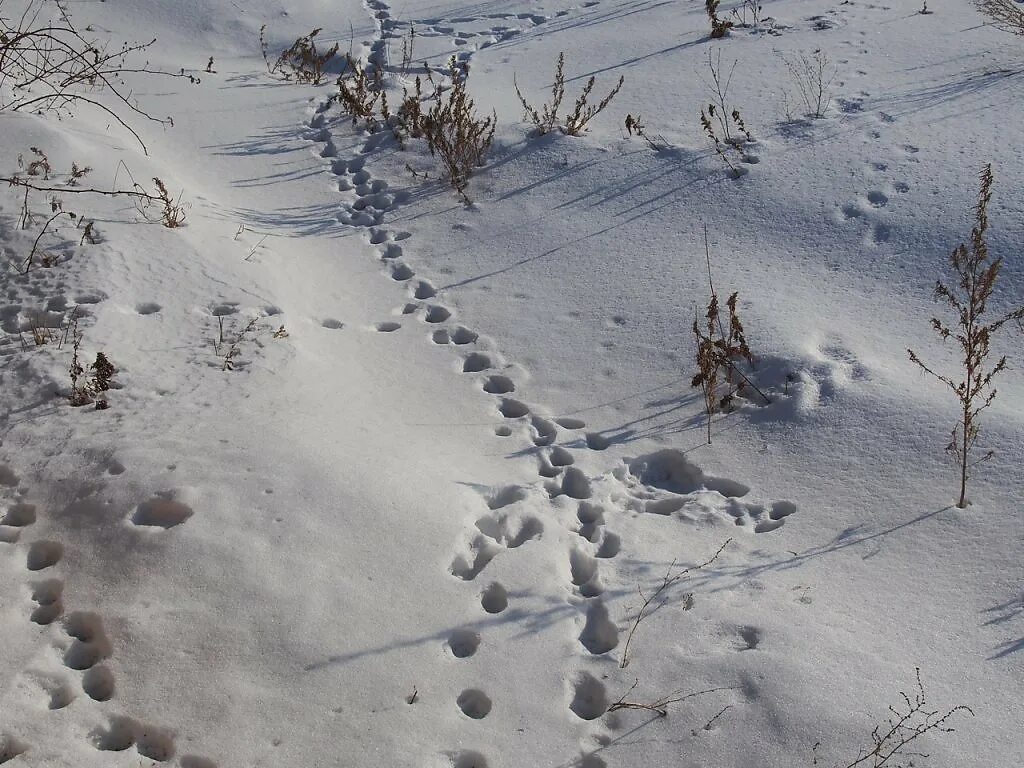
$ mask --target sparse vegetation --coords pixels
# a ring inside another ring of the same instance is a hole
[[[799,98],[805,109],[805,114],[816,119],[822,118],[831,104],[831,85],[837,73],[826,54],[821,49],[817,49],[810,54],[801,53],[780,55],[788,71]],[[787,119],[791,119],[790,95],[784,88],[783,94]]]
[[[720,4],[720,0],[705,0],[705,8],[711,27],[710,37],[713,39],[719,39],[725,37],[733,26],[733,22],[728,20],[723,20],[718,16],[717,11]]]
[[[862,749],[852,761],[842,764],[842,768],[908,768],[919,765],[918,761],[928,756],[918,751],[915,742],[921,737],[930,733],[952,733],[955,729],[948,722],[957,715],[974,715],[973,709],[965,705],[958,705],[944,712],[929,708],[919,668],[915,670],[917,688],[912,697],[903,691],[899,691],[901,702],[889,706],[890,716],[871,731],[871,745]],[[811,749],[814,755],[813,764],[819,765],[817,753],[820,742]],[[914,752],[909,748],[914,744]]]
[[[225,334],[225,330],[223,317],[218,317],[218,335],[213,341],[214,353],[222,359],[221,370],[226,371],[235,371],[236,360],[241,353],[242,345],[251,335],[255,335],[259,329],[258,318],[252,318],[243,326],[233,333]],[[287,331],[281,337],[275,332],[275,338],[282,338],[287,335]],[[283,325],[279,331],[284,331]]]
[[[266,39],[266,25],[262,25],[259,36],[261,51],[270,74],[279,76],[286,80],[293,80],[297,82],[317,85],[322,84],[328,65],[338,53],[339,47],[337,43],[321,52],[317,47],[315,38],[322,32],[322,28],[315,28],[309,33],[296,39],[292,46],[285,50],[271,63],[268,50],[269,45]]]
[[[124,76],[129,74],[194,79],[184,72],[167,72],[151,68],[147,62],[136,63],[134,59],[155,44],[155,40],[144,43],[125,43],[113,48],[107,43],[91,36],[92,27],[80,30],[58,3],[59,18],[51,18],[46,12],[47,0],[30,0],[23,13],[9,18],[0,16],[0,110],[52,113],[59,117],[70,116],[77,107],[83,106],[104,112],[133,136],[145,151],[145,143],[124,117],[133,115],[166,125],[173,125],[171,118],[157,118],[138,105]],[[96,91],[105,91],[113,97],[116,107],[108,106],[95,97]]]
[[[745,337],[745,331],[737,312],[738,292],[733,292],[726,301],[729,317],[728,333],[723,325],[719,301],[713,282],[706,226],[704,233],[707,265],[711,297],[705,314],[706,330],[702,328],[698,316],[694,318],[692,328],[696,341],[696,358],[697,372],[691,381],[691,387],[701,387],[707,419],[707,443],[711,443],[711,422],[714,413],[729,410],[735,397],[748,387],[756,391],[765,404],[771,399],[753,384],[737,365],[742,360],[754,366],[754,358]]]
[[[737,177],[742,173],[729,156],[733,155],[740,161],[745,157],[744,146],[754,140],[738,109],[728,102],[728,93],[738,61],[734,60],[727,75],[723,76],[721,61],[721,51],[717,51],[717,57],[708,52],[708,64],[712,79],[710,89],[714,99],[700,113],[700,121],[704,133],[712,142],[716,152],[729,168],[733,175]]]
[[[341,107],[351,118],[353,126],[363,119],[365,128],[370,131],[376,130],[380,122],[386,120],[389,113],[382,75],[378,68],[366,66],[346,53],[346,64],[342,73],[337,80],[338,93],[335,97]],[[376,116],[380,107],[381,117]]]
[[[539,135],[543,135],[557,129],[566,135],[579,136],[593,118],[607,107],[620,90],[624,82],[624,76],[620,76],[619,81],[607,95],[596,105],[588,103],[597,78],[591,76],[577,99],[572,113],[560,116],[559,112],[565,91],[564,52],[560,52],[557,61],[550,102],[544,104],[540,110],[530,105],[520,90],[514,77],[514,87],[525,112],[525,117],[533,123]]]
[[[72,341],[72,358],[68,371],[71,383],[71,387],[68,397],[69,402],[74,408],[94,403],[96,410],[105,410],[110,406],[104,394],[110,390],[113,377],[116,373],[116,369],[103,352],[97,353],[95,360],[89,367],[93,374],[85,379],[86,372],[80,360],[80,349],[83,337],[75,320],[70,329]]]
[[[493,139],[496,125],[496,113],[484,118],[477,114],[474,102],[467,90],[468,73],[459,69],[453,57],[450,62],[451,87],[439,96],[437,100],[422,118],[422,126],[431,154],[438,157],[443,165],[445,177],[467,203],[465,191],[470,175],[483,164]]]
[[[623,649],[619,666],[624,669],[629,663],[629,652],[631,643],[642,622],[655,610],[662,605],[667,597],[661,599],[664,593],[689,576],[692,572],[703,569],[715,562],[721,554],[732,541],[731,537],[725,541],[709,559],[695,566],[676,570],[676,561],[672,562],[664,575],[660,584],[650,593],[646,593],[638,586],[637,590],[642,602],[628,634]],[[689,610],[693,604],[693,594],[686,594],[683,599],[684,610]],[[662,706],[671,702],[667,701],[662,702]]]
[[[681,689],[649,701],[636,700],[628,698],[640,683],[637,678],[630,688],[608,707],[608,712],[629,709],[652,712],[661,717],[667,717],[670,705],[703,695],[727,690],[727,688],[719,687],[684,693]],[[726,710],[722,709],[712,722]]]
[[[987,17],[992,25],[1004,31],[1017,35],[1024,36],[1024,6],[1014,0],[975,0],[978,10]]]
[[[991,405],[997,393],[993,385],[993,379],[1007,368],[1007,357],[1002,355],[992,367],[986,367],[991,350],[991,338],[1007,323],[1013,321],[1020,326],[1024,317],[1024,306],[1020,306],[990,321],[983,319],[998,278],[1003,258],[990,258],[986,237],[989,224],[987,209],[992,196],[993,176],[991,165],[986,165],[980,176],[981,184],[978,200],[974,210],[975,222],[968,244],[960,244],[950,255],[950,266],[956,283],[952,286],[940,279],[935,283],[934,298],[948,304],[954,319],[953,324],[938,318],[932,318],[931,325],[943,341],[953,338],[960,348],[962,368],[960,373],[951,375],[939,373],[923,362],[912,349],[907,350],[911,361],[928,374],[946,385],[957,398],[960,408],[960,418],[945,449],[955,457],[959,467],[960,483],[958,507],[965,508],[968,503],[966,492],[970,469],[992,457],[994,451],[988,451],[980,459],[971,460],[980,432],[978,416]]]

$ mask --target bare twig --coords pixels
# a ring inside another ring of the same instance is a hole
[[[700,570],[714,563],[721,554],[731,542],[731,537],[723,543],[711,558],[698,565],[689,567],[673,573],[676,563],[674,559],[670,565],[660,583],[652,593],[646,595],[638,585],[638,592],[643,602],[631,627],[624,645],[619,668],[625,668],[629,662],[629,648],[635,633],[643,620],[652,612],[651,605],[666,591],[687,577],[693,571]],[[688,594],[686,600],[686,608],[692,607],[692,594]]]

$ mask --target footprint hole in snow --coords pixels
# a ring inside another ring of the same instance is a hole
[[[57,710],[62,709],[70,705],[76,698],[75,694],[71,686],[64,683],[56,683],[48,692],[50,697],[48,704],[49,710]]]
[[[376,324],[375,328],[378,332],[389,333],[399,330],[401,327],[401,323],[390,321],[384,321]]]
[[[193,515],[193,510],[188,506],[175,500],[157,496],[139,504],[131,519],[134,525],[158,527],[168,529],[184,523]]]
[[[777,501],[772,504],[769,514],[771,520],[780,520],[795,513],[798,510],[795,504],[789,501]]]
[[[477,333],[462,326],[457,326],[451,333],[451,342],[460,346],[475,343],[479,337]]]
[[[503,398],[499,407],[499,411],[502,416],[509,419],[521,418],[527,416],[530,412],[528,406],[521,402],[510,398]]]
[[[762,633],[759,628],[751,626],[743,626],[738,628],[738,634],[743,646],[742,650],[752,650],[757,648],[762,639]]]
[[[597,562],[593,557],[579,549],[573,549],[570,553],[570,573],[572,583],[576,586],[582,586],[591,581],[596,575],[598,566]]]
[[[105,665],[95,665],[87,670],[83,676],[82,685],[84,692],[93,700],[102,702],[110,700],[114,695],[115,685],[113,673]]]
[[[63,610],[63,602],[59,599],[51,603],[38,605],[32,612],[30,616],[30,620],[35,623],[44,626],[51,624],[61,617]]]
[[[60,561],[63,555],[63,545],[57,542],[52,541],[40,540],[32,543],[28,552],[26,565],[29,571],[39,571],[53,566]]]
[[[411,279],[415,273],[409,266],[401,262],[394,262],[391,271],[391,277],[396,281],[403,281]]]
[[[592,488],[589,480],[583,472],[575,466],[571,466],[566,469],[561,486],[561,493],[574,499],[581,500],[589,499],[592,494]]]
[[[585,422],[579,419],[568,417],[560,417],[553,420],[557,425],[568,430],[575,430],[584,429],[586,425]]]
[[[25,753],[29,748],[28,744],[7,733],[0,733],[0,765],[12,760],[20,755]]]
[[[588,673],[582,671],[575,679],[572,685],[572,696],[569,707],[572,712],[581,719],[590,721],[602,716],[610,706],[605,687],[601,682]]]
[[[563,467],[572,465],[574,462],[574,458],[568,450],[561,446],[557,446],[552,449],[549,459],[552,465],[558,467]]]
[[[9,507],[0,521],[0,525],[4,525],[16,527],[22,527],[31,525],[37,521],[36,506],[30,504],[20,503]]]
[[[487,377],[484,383],[483,388],[486,393],[498,395],[509,394],[515,391],[515,384],[509,377],[502,375],[492,375]]]
[[[490,713],[492,707],[492,703],[490,699],[482,690],[476,689],[466,689],[460,693],[457,699],[457,705],[462,712],[468,717],[475,719],[482,719]]]
[[[497,510],[515,503],[524,500],[528,497],[528,493],[526,489],[519,486],[510,485],[502,487],[487,495],[487,501],[488,507],[492,510]]]
[[[481,638],[480,634],[470,630],[460,629],[452,632],[448,639],[447,644],[452,654],[456,658],[467,658],[473,656],[476,652],[480,644]]]
[[[462,370],[465,373],[475,373],[484,371],[492,367],[493,362],[490,356],[486,354],[477,352],[472,352],[464,358]]]
[[[128,749],[134,744],[136,724],[133,720],[123,717],[112,717],[105,727],[97,728],[92,734],[92,740],[95,747],[99,750],[120,752]]]
[[[483,754],[474,750],[461,750],[452,756],[451,761],[451,768],[489,768],[489,763]]]
[[[162,730],[151,726],[142,725],[138,729],[136,740],[136,748],[140,755],[156,762],[164,762],[173,757],[175,752],[174,742],[170,735]]]
[[[499,583],[495,582],[487,586],[481,596],[481,605],[486,613],[493,614],[497,614],[503,612],[508,606],[509,601],[508,597],[508,593],[504,586]]]
[[[217,764],[213,761],[204,757],[193,755],[184,755],[179,758],[181,768],[218,768]]]
[[[344,328],[344,323],[336,319],[332,318],[326,318],[321,321],[321,326],[327,329],[335,330],[339,330]]]
[[[17,476],[8,466],[0,464],[0,485],[4,486],[13,487],[18,486],[19,480]]]
[[[135,309],[138,314],[144,316],[158,313],[162,310],[162,306],[159,304],[151,302],[144,302],[136,305]]]
[[[424,316],[425,322],[435,324],[445,322],[451,317],[451,311],[444,307],[439,305],[430,305],[427,310]]]
[[[420,300],[425,300],[433,298],[437,292],[436,288],[429,282],[422,280],[415,285],[413,294],[414,298]]]
[[[621,539],[616,533],[606,532],[596,553],[595,553],[598,558],[606,559],[615,557],[619,552],[621,548]]]
[[[585,624],[578,640],[591,655],[602,655],[614,649],[618,644],[618,630],[609,617],[607,609],[601,602],[594,601],[587,611]]]

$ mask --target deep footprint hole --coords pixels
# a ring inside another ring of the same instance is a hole
[[[131,519],[135,525],[144,526],[160,527],[166,529],[172,528],[185,522],[193,515],[193,510],[185,504],[170,499],[159,497],[154,497],[140,504]]]
[[[507,589],[499,583],[496,582],[491,584],[486,588],[481,596],[481,605],[485,612],[492,614],[497,614],[503,612],[508,606],[509,602]]]
[[[448,640],[448,646],[452,654],[456,658],[467,658],[472,656],[476,653],[481,641],[481,637],[479,633],[469,630],[454,630]]]
[[[478,689],[466,689],[460,693],[457,699],[457,704],[460,710],[467,716],[473,719],[482,719],[488,715],[492,708],[492,703],[489,697],[482,691]]]

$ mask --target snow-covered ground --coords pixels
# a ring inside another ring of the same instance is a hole
[[[146,223],[125,197],[31,192],[32,227],[19,227],[24,191],[0,188],[0,242],[7,259],[0,310],[0,764],[18,766],[407,766],[415,768],[850,766],[922,673],[929,711],[971,707],[911,745],[913,765],[1024,766],[1024,540],[1019,527],[1024,486],[1024,358],[1019,330],[1008,325],[993,346],[1010,361],[982,423],[979,450],[997,453],[973,472],[967,509],[956,508],[957,470],[943,449],[958,414],[954,397],[908,361],[906,348],[953,374],[956,356],[931,331],[932,291],[954,246],[969,236],[981,167],[995,167],[989,248],[1006,261],[989,311],[1003,314],[1024,301],[1024,40],[991,27],[967,0],[930,5],[792,0],[765,3],[759,24],[711,41],[703,3],[650,0],[478,3],[356,0],[114,0],[64,3],[74,23],[100,40],[156,42],[137,60],[202,81],[127,75],[132,100],[173,128],[130,116],[148,152],[108,115],[80,104],[71,116],[0,111],[0,176],[19,174],[43,150],[54,187],[66,187],[72,163],[92,169],[78,186],[125,189],[158,176],[188,207],[182,228]],[[456,55],[480,111],[498,114],[494,149],[467,187],[468,207],[441,180],[424,143],[361,130],[331,101],[338,64],[320,87],[268,75],[258,41],[263,24],[271,57],[317,26],[317,43],[390,65],[387,84],[395,99],[425,59],[438,71]],[[715,419],[707,442],[690,325],[709,300],[704,226],[718,293],[734,292],[770,406],[747,401]],[[539,106],[549,94],[557,54],[564,52],[568,107],[592,74],[598,100],[624,75],[622,90],[582,137],[532,135],[513,85]],[[755,138],[733,178],[700,128],[717,57],[732,75],[728,97]],[[822,120],[787,120],[796,88],[784,61],[819,49],[835,67],[831,104]],[[86,366],[102,350],[117,367],[107,411],[68,405],[74,319]],[[20,273],[55,196],[95,225],[95,245],[64,216],[39,241],[56,263]],[[625,115],[639,115],[661,152],[623,130]],[[416,29],[413,71],[396,73],[410,29]],[[667,715],[612,703],[669,700]],[[0,0],[0,17],[17,19],[25,0]]]

